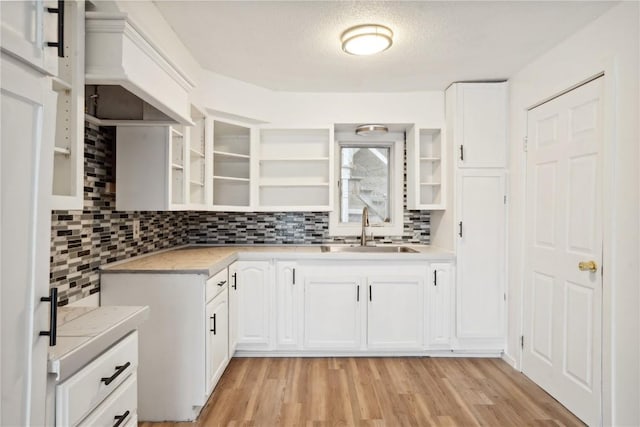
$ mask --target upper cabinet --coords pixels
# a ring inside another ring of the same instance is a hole
[[[507,98],[507,82],[502,83],[455,83],[447,90],[453,93],[447,96],[447,102],[451,101],[453,105],[447,105],[447,113],[451,112],[453,117],[449,118],[453,124],[451,137],[453,141],[454,154],[457,158],[458,167],[465,168],[502,168],[506,166],[506,124],[508,99]]]
[[[443,132],[441,128],[419,128],[415,127],[407,131],[407,201],[409,209],[434,210],[446,209],[445,196],[446,187],[444,177],[444,172],[447,166],[445,152],[443,148]]]
[[[63,31],[64,48],[61,52],[62,56],[58,58],[58,76],[52,78],[52,88],[57,94],[53,179],[52,197],[52,210],[79,210],[83,208],[84,172],[84,23],[85,3],[81,1],[62,1],[60,7],[65,11],[59,15],[64,24]]]
[[[332,172],[333,132],[330,127],[320,129],[260,129],[259,154],[258,210],[265,211],[326,211],[331,209]]]
[[[43,73],[54,76],[58,75],[58,56],[64,56],[63,51],[66,46],[58,46],[64,41],[63,26],[58,24],[64,17],[64,12],[60,12],[59,7],[63,7],[63,2],[36,0],[31,1],[0,1],[1,32],[2,50],[32,67]]]
[[[192,106],[191,117],[195,125],[188,129],[189,136],[187,153],[189,170],[188,181],[188,202],[190,209],[206,209],[211,205],[212,201],[211,194],[213,185],[211,171],[212,127],[212,121],[207,118],[205,114],[196,108]]]
[[[255,151],[252,135],[255,131],[251,128],[238,123],[232,123],[213,119],[213,210],[246,211],[251,210],[252,202],[252,188],[251,184],[252,174],[252,161]]]

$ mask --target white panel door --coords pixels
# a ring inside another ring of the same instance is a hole
[[[304,349],[351,350],[359,349],[361,344],[362,306],[361,302],[366,297],[363,283],[357,278],[333,276],[317,274],[307,274],[304,280]]]
[[[206,367],[207,389],[205,396],[207,399],[222,374],[229,360],[228,349],[228,292],[226,289],[206,305]]]
[[[469,342],[484,348],[495,348],[496,344],[503,346],[502,340],[504,328],[503,316],[505,239],[505,179],[502,170],[460,170],[458,176],[458,218],[456,229],[458,238],[457,273],[457,338],[462,339],[473,339]]]
[[[55,117],[56,96],[50,90],[49,79],[3,54],[1,60],[1,115],[0,182],[1,186],[0,219],[0,286],[1,318],[0,379],[2,396],[0,425],[44,425],[44,411],[48,338],[38,333],[49,329],[48,315],[51,303],[39,301],[41,297],[47,297],[49,292],[50,219],[53,152],[53,132]]]
[[[452,297],[453,282],[452,277],[452,265],[447,263],[433,263],[430,267],[430,271],[427,277],[426,288],[427,299],[428,303],[425,312],[425,321],[427,326],[427,348],[449,348],[452,333],[453,317],[454,309],[452,305],[453,298]]]
[[[266,261],[238,261],[235,265],[234,275],[232,282],[232,286],[237,293],[234,307],[237,311],[237,328],[236,332],[237,348],[241,350],[263,350],[269,348],[271,344],[270,324],[270,303],[271,295],[270,262]]]
[[[390,277],[377,277],[368,279],[367,296],[368,305],[367,312],[367,329],[368,333],[367,342],[367,348],[374,349],[417,350],[422,348],[424,332],[424,299],[423,295],[424,287],[424,270],[422,276],[404,276],[400,274]]]
[[[527,190],[527,213],[525,234],[526,256],[525,272],[523,372],[547,391],[589,425],[598,425],[601,419],[601,395],[602,217],[601,157],[602,141],[602,77],[531,110],[528,116]],[[597,268],[592,271],[581,270],[578,263],[594,261]]]
[[[507,88],[507,83],[457,83],[457,89],[455,123],[456,146],[459,168],[502,168],[506,166]]]
[[[276,345],[278,349],[287,348],[297,348],[299,341],[299,334],[300,330],[299,323],[299,290],[301,285],[299,279],[299,274],[296,278],[296,269],[297,263],[294,261],[284,261],[276,263],[276,281],[275,285],[276,299]]]
[[[43,72],[57,76],[58,68],[57,47],[48,47],[46,42],[57,42],[57,14],[47,12],[47,7],[57,8],[57,1],[29,0],[22,0],[18,1],[0,1],[1,36],[2,50],[21,60]]]

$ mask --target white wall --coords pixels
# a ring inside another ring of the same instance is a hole
[[[526,133],[526,109],[538,102],[606,69],[606,82],[614,83],[605,97],[613,96],[605,106],[614,122],[615,134],[605,136],[606,144],[613,144],[613,186],[604,193],[610,204],[606,205],[611,217],[611,227],[605,224],[604,293],[604,326],[603,356],[605,365],[603,373],[604,389],[604,425],[640,425],[640,352],[639,240],[639,136],[639,42],[639,2],[627,2],[616,6],[593,22],[526,66],[510,79],[510,201],[509,234],[508,281],[509,299],[507,356],[519,361],[520,352],[518,338],[521,333],[521,297],[523,270],[524,161],[522,141]]]

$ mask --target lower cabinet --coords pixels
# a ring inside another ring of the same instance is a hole
[[[275,310],[276,332],[276,348],[280,350],[289,349],[301,349],[300,328],[300,309],[302,290],[302,285],[297,274],[297,261],[277,261],[275,268]]]
[[[139,327],[139,357],[140,363],[137,374],[138,390],[138,418],[143,421],[190,421],[196,419],[228,363],[228,277],[226,268],[211,277],[202,274],[132,273],[110,274],[104,271],[101,276],[101,305],[148,305],[150,309],[149,319]]]
[[[427,348],[434,349],[450,349],[453,333],[454,321],[454,297],[453,293],[454,289],[453,270],[451,263],[434,263],[430,265],[425,288],[426,299],[425,322],[428,327],[425,341]]]

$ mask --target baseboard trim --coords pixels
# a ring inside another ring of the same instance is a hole
[[[502,351],[490,351],[484,350],[480,351],[466,350],[438,350],[416,351],[259,351],[237,350],[233,356],[238,358],[267,357],[459,357],[482,358],[499,358],[503,357]]]

